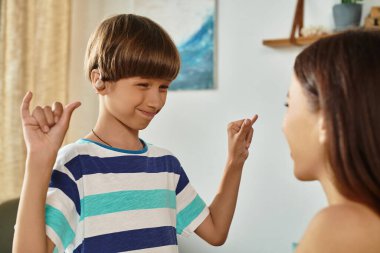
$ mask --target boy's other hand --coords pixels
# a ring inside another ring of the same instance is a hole
[[[63,107],[61,103],[57,102],[54,103],[53,107],[47,106],[42,107],[40,106],[35,107],[31,114],[29,109],[33,94],[29,91],[24,98],[20,109],[21,113],[22,122],[24,137],[28,153],[40,153],[42,157],[44,155],[56,154],[62,143],[68,128],[72,112],[82,104],[79,102],[74,102]]]
[[[243,165],[249,154],[249,149],[252,139],[254,130],[253,125],[256,121],[258,119],[258,115],[254,115],[253,119],[244,119],[236,121],[229,123],[227,131],[228,133],[228,162],[240,165]]]

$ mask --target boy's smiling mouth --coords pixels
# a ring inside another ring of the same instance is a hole
[[[137,112],[138,110],[141,114],[150,119],[153,119],[158,112],[159,111],[153,111],[153,112],[140,109],[137,109]]]

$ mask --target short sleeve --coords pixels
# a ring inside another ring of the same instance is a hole
[[[52,240],[56,247],[55,248],[54,253],[59,253],[67,251],[72,252],[75,248],[75,243],[76,233],[80,219],[80,198],[77,183],[69,171],[65,166],[65,159],[58,158],[56,163],[54,166],[48,191],[45,208],[46,235]]]
[[[182,167],[180,167],[178,183],[176,189],[177,212],[176,227],[177,234],[185,236],[189,236],[205,219],[209,214],[209,210],[206,204],[197,193],[193,187],[190,183],[188,178],[185,172]]]

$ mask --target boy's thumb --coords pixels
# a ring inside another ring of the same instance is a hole
[[[68,125],[70,121],[73,111],[78,108],[81,104],[80,102],[73,102],[65,106],[62,116],[62,119],[63,123]]]

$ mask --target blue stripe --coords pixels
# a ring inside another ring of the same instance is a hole
[[[177,195],[186,187],[189,182],[189,180],[185,172],[182,167],[180,167],[179,172],[179,177],[180,175],[178,183],[176,187],[176,193]]]
[[[46,204],[45,209],[45,219],[46,225],[52,228],[59,237],[65,249],[74,239],[75,235],[75,234],[67,220],[62,212],[52,206]]]
[[[83,249],[83,244],[81,244],[72,252],[75,253],[82,253],[83,252],[82,247]]]
[[[80,198],[77,186],[75,182],[66,174],[56,170],[54,170],[52,174],[50,183],[49,187],[61,189],[60,190],[67,196],[72,200],[75,205],[76,210],[79,216],[81,213],[80,202]]]
[[[107,193],[103,194],[99,194],[87,196],[81,200],[81,206],[85,209],[82,213],[81,220],[87,217],[117,212],[133,210],[149,209],[162,208],[167,208],[176,209],[176,196],[174,192],[166,189],[160,189],[158,190],[143,190],[123,191]]]
[[[152,157],[129,155],[113,157],[107,157],[103,158],[86,155],[78,155],[67,163],[65,165],[77,181],[84,175],[89,175],[99,173],[149,173],[172,172],[179,174],[180,172],[180,162],[173,156],[169,155],[158,157]]]
[[[178,234],[182,234],[183,230],[188,226],[189,226],[192,221],[196,219],[206,206],[205,202],[197,195],[191,203],[180,212],[178,213],[177,218],[177,232]]]
[[[171,245],[177,245],[177,239],[175,229],[174,227],[167,226],[161,227],[133,230],[122,232],[114,233],[86,238],[84,244],[87,252],[94,252],[111,253],[125,251],[129,251],[143,249],[166,246]]]
[[[75,253],[82,253],[83,244],[81,244],[72,252]]]

